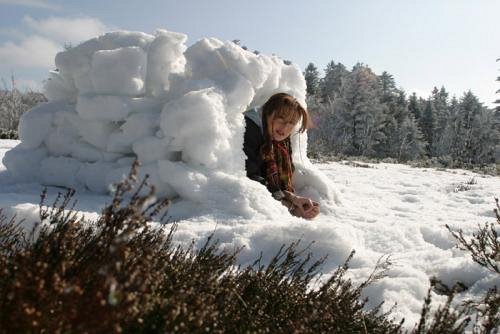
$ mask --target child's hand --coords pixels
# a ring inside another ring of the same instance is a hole
[[[319,203],[312,201],[311,199],[299,196],[295,196],[292,201],[292,202],[296,207],[294,214],[300,217],[306,218],[307,219],[311,219],[315,217],[319,214]]]
[[[316,217],[319,213],[320,212],[320,208],[319,203],[313,201],[313,205],[311,209],[305,213],[303,217],[307,219],[312,219]]]

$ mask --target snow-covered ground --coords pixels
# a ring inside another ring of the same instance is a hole
[[[356,167],[342,163],[315,164],[331,180],[341,201],[331,213],[321,215],[311,222],[289,216],[285,211],[278,213],[271,220],[264,215],[246,218],[223,209],[198,211],[184,202],[172,205],[171,215],[180,222],[176,237],[179,242],[188,245],[193,239],[201,243],[206,235],[214,231],[222,246],[231,249],[244,246],[239,259],[241,264],[246,264],[257,258],[262,251],[265,260],[274,255],[281,245],[301,239],[303,247],[313,240],[312,250],[316,256],[329,255],[322,271],[327,275],[346,259],[351,250],[356,250],[356,254],[351,263],[351,274],[354,279],[361,280],[369,275],[378,259],[384,255],[390,255],[393,265],[385,278],[364,290],[373,306],[385,299],[385,310],[398,303],[394,314],[397,318],[405,317],[407,326],[418,320],[422,304],[429,286],[429,277],[434,276],[448,284],[458,281],[465,283],[469,288],[460,298],[468,297],[481,294],[494,284],[500,285],[499,278],[472,262],[468,254],[458,250],[445,225],[471,233],[481,223],[494,221],[494,196],[500,196],[500,178],[480,175],[461,170],[443,170],[416,168],[397,164],[369,164],[370,168]],[[16,214],[19,219],[25,218],[28,226],[38,215],[39,195],[43,186],[37,183],[21,183],[12,179],[4,166],[0,164],[0,205],[7,215]],[[77,192],[77,208],[89,218],[95,217],[110,197],[105,195],[98,195],[82,189]],[[20,142],[10,140],[0,140],[0,161],[8,150]],[[465,191],[454,191],[459,184],[469,181],[473,176],[477,182]],[[62,189],[50,186],[49,192],[52,197]],[[435,295],[434,301],[444,300],[444,297]]]

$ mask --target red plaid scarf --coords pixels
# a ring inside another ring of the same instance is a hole
[[[268,184],[268,188],[273,192],[280,190],[284,190],[294,192],[292,181],[293,167],[291,156],[290,143],[289,137],[285,140],[280,142],[272,141],[272,159],[266,159],[266,177]]]

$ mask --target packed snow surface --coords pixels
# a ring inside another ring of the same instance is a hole
[[[455,243],[444,224],[471,234],[477,227],[477,223],[494,222],[494,197],[499,196],[500,178],[475,174],[469,171],[453,170],[419,169],[397,164],[368,164],[369,168],[356,167],[346,162],[315,164],[334,185],[342,200],[333,213],[321,213],[315,220],[308,221],[290,216],[286,211],[273,213],[272,219],[260,214],[246,218],[238,214],[240,203],[219,203],[218,199],[227,197],[219,191],[212,193],[209,199],[214,210],[208,210],[187,201],[181,201],[170,209],[171,220],[180,222],[175,240],[187,246],[194,239],[198,245],[204,242],[206,236],[214,231],[222,246],[230,250],[244,246],[238,261],[243,265],[251,263],[263,252],[264,260],[269,260],[282,245],[301,239],[304,246],[315,240],[311,248],[317,257],[329,254],[322,272],[328,276],[345,260],[352,249],[357,250],[350,269],[353,280],[361,281],[367,277],[381,256],[389,254],[393,263],[387,277],[365,289],[371,307],[385,300],[383,309],[387,310],[396,302],[395,318],[406,318],[405,324],[410,327],[418,320],[423,300],[429,287],[429,278],[434,276],[451,285],[458,280],[464,282],[469,288],[459,299],[482,295],[490,286],[500,285],[499,278],[471,261],[470,256],[454,247]],[[15,182],[0,164],[0,207],[6,208],[6,214],[17,214],[18,219],[25,218],[27,226],[38,217],[38,201],[42,187],[39,183]],[[77,209],[83,212],[88,219],[95,218],[106,202],[110,203],[112,197],[81,190],[77,194]],[[229,194],[240,192],[256,201],[260,211],[266,212],[269,199],[262,193],[250,188],[226,188]],[[215,173],[201,183],[208,189],[223,189],[229,180]],[[4,140],[0,142],[0,157],[19,142]],[[467,191],[454,191],[472,178],[477,182],[469,186]],[[49,187],[51,198],[62,189]],[[434,301],[444,301],[444,296],[434,295]],[[169,172],[176,173],[175,167],[168,166]],[[180,178],[179,183],[191,181]],[[198,192],[192,189],[192,198]]]

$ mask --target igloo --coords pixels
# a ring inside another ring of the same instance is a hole
[[[297,65],[286,65],[280,57],[248,52],[232,42],[223,42],[215,38],[203,38],[188,48],[186,44],[187,35],[158,29],[153,35],[137,32],[110,32],[57,54],[55,61],[56,67],[45,84],[45,94],[50,101],[34,108],[22,116],[19,127],[20,144],[6,154],[3,161],[9,173],[18,181],[35,181],[42,184],[76,188],[85,188],[93,192],[106,193],[129,172],[131,163],[137,158],[141,164],[140,174],[148,174],[157,191],[157,195],[194,203],[198,206],[249,217],[259,214],[270,216],[286,209],[271,198],[264,186],[246,178],[244,168],[245,155],[242,150],[244,127],[244,110],[263,104],[275,92],[286,92],[294,96],[305,106],[306,83]],[[331,207],[335,196],[327,178],[312,165],[306,155],[307,133],[292,135],[292,145],[296,167],[294,178],[297,191],[307,194],[322,203],[323,208]]]

